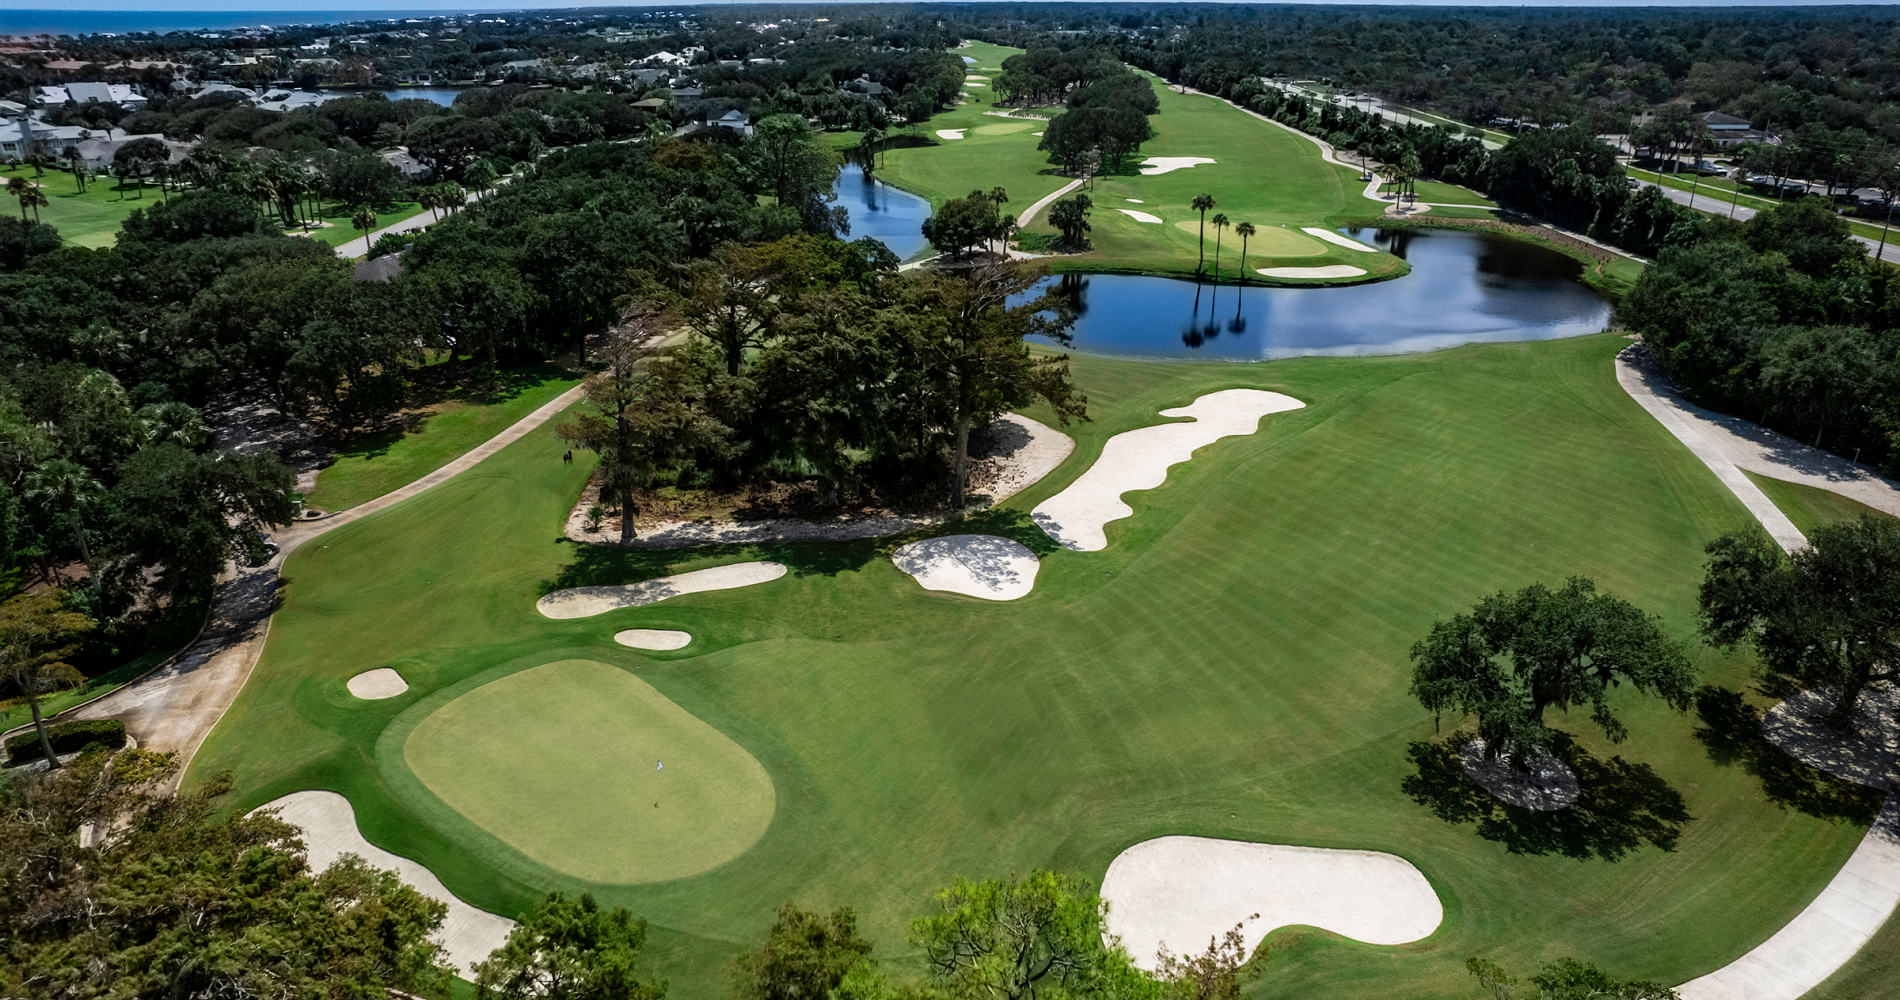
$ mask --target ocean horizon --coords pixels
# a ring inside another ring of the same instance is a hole
[[[333,24],[372,20],[397,20],[505,12],[521,8],[468,8],[452,9],[265,10],[251,11],[180,10],[176,11],[0,9],[0,36],[27,37],[42,35],[126,34],[134,32],[216,31],[246,28]]]

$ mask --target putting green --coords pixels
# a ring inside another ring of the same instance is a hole
[[[1254,235],[1245,241],[1245,250],[1253,256],[1268,257],[1299,257],[1324,255],[1331,249],[1323,243],[1297,231],[1276,226],[1260,226]],[[1219,233],[1219,242],[1224,247],[1238,251],[1243,248],[1243,240],[1229,228]],[[1201,232],[1199,220],[1176,222],[1176,228],[1197,235]],[[1206,237],[1210,245],[1215,241],[1216,231],[1211,225],[1206,228]]]
[[[1038,124],[1031,122],[1006,122],[996,124],[980,126],[975,129],[977,133],[987,135],[1003,135],[1027,130]]]
[[[563,660],[517,672],[475,688],[434,711],[411,731],[402,751],[408,767],[437,797],[504,842],[551,869],[590,881],[624,884],[664,881],[704,872],[742,854],[763,834],[774,814],[775,792],[765,769],[740,746],[623,669],[590,660]]]

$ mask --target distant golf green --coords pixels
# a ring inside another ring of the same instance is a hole
[[[1273,965],[1251,996],[1468,997],[1467,955],[1524,971],[1569,954],[1624,975],[1677,983],[1730,962],[1777,931],[1819,893],[1860,839],[1864,825],[1800,812],[1723,748],[1758,735],[1620,691],[1612,699],[1632,736],[1613,746],[1582,718],[1550,717],[1597,760],[1681,797],[1680,837],[1668,851],[1631,839],[1630,803],[1611,797],[1587,817],[1454,823],[1407,795],[1408,744],[1434,738],[1434,721],[1409,694],[1408,648],[1438,621],[1496,590],[1580,575],[1660,616],[1692,645],[1705,542],[1751,521],[1739,501],[1615,383],[1612,358],[1628,341],[1604,335],[1375,358],[1305,358],[1254,365],[1144,364],[1078,355],[1072,364],[1093,420],[1069,427],[1078,448],[1055,474],[995,510],[939,530],[1008,535],[1042,557],[1034,593],[1003,604],[923,591],[888,560],[895,539],[661,551],[574,545],[560,529],[590,470],[548,431],[534,433],[445,485],[331,532],[288,558],[282,608],[249,683],[193,761],[187,784],[230,770],[238,810],[305,788],[345,794],[371,842],[425,864],[466,901],[513,916],[551,889],[584,890],[651,920],[653,962],[681,996],[716,996],[728,957],[763,936],[776,905],[854,906],[882,961],[913,963],[904,928],[952,878],[1003,876],[1047,865],[1097,880],[1130,844],[1172,834],[1392,852],[1417,865],[1445,904],[1445,923],[1423,942],[1382,948],[1297,928],[1276,933]],[[605,714],[636,724],[651,707],[606,667],[630,674],[743,749],[769,775],[776,803],[771,825],[747,851],[698,875],[634,884],[575,873],[607,857],[597,845],[572,862],[548,853],[556,833],[506,834],[492,810],[592,793],[641,805],[629,781],[579,757],[593,746],[611,760],[647,736],[602,734]],[[1156,489],[1127,494],[1134,515],[1108,525],[1108,549],[1080,554],[1053,546],[1026,513],[1091,466],[1110,435],[1162,421],[1157,411],[1235,386],[1284,391],[1308,405],[1202,449]],[[792,574],[772,583],[558,622],[538,615],[533,602],[554,587],[619,583],[759,557],[786,562]],[[507,775],[543,774],[557,793],[519,789],[451,762],[410,757],[409,723],[496,677],[521,674],[520,698],[471,702],[456,731],[521,757]],[[1703,680],[1747,693],[1749,661],[1695,645]],[[614,632],[635,627],[689,630],[690,648],[655,654],[616,645]],[[411,690],[384,702],[352,697],[348,677],[394,666]],[[607,665],[572,674],[534,693],[536,667],[573,659]]]
[[[739,856],[756,841],[773,818],[773,783],[759,763],[725,735],[693,716],[623,668],[588,660],[564,660],[497,677],[424,714],[403,743],[403,762],[433,794],[503,841],[554,871],[605,884],[654,882],[694,875]]]
[[[1384,252],[1365,253],[1305,240],[1297,231],[1306,225],[1332,229],[1348,221],[1376,219],[1385,204],[1365,198],[1357,170],[1322,161],[1319,148],[1307,139],[1210,96],[1177,93],[1159,78],[1152,78],[1161,111],[1149,119],[1158,134],[1117,170],[1102,174],[1082,191],[1092,198],[1092,251],[1049,259],[1054,269],[1159,273],[1214,273],[1215,228],[1209,225],[1201,242],[1201,214],[1189,205],[1198,194],[1212,195],[1217,206],[1206,215],[1225,214],[1232,223],[1252,222],[1260,234],[1249,245],[1245,264],[1250,280],[1263,281],[1259,268],[1279,266],[1318,267],[1344,263],[1369,272],[1356,280],[1405,273],[1405,262]],[[1026,112],[997,108],[988,82],[966,89],[968,103],[934,116],[913,131],[937,144],[887,151],[880,177],[939,204],[972,191],[1002,187],[1011,198],[1004,209],[1017,213],[1068,182],[1036,147],[1043,125],[995,117]],[[995,78],[1004,58],[1021,51],[977,42],[955,51],[978,60],[970,72]],[[1229,229],[1221,238],[1220,274],[1241,277],[1240,239]],[[1143,163],[1149,158],[1204,158],[1213,161],[1144,175]],[[1045,211],[1024,229],[1031,236],[1056,236]],[[1122,213],[1132,209],[1163,220],[1159,226]],[[1295,239],[1281,242],[1268,232],[1284,225]],[[1485,202],[1467,192],[1459,199],[1473,205]],[[963,129],[962,139],[941,134]],[[1038,114],[1051,115],[1060,109],[1037,109]]]

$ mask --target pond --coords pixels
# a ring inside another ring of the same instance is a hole
[[[1305,355],[1362,355],[1431,350],[1468,343],[1552,339],[1599,332],[1607,326],[1612,308],[1580,283],[1581,264],[1558,252],[1501,235],[1451,230],[1347,230],[1342,231],[1405,258],[1413,268],[1408,276],[1376,283],[1334,288],[1270,288],[1140,276],[1071,274],[1056,278],[1079,312],[1073,346],[1077,351],[1138,358],[1254,361]]]
[[[842,168],[834,189],[838,205],[848,208],[851,224],[850,239],[871,236],[881,241],[901,259],[908,259],[925,248],[927,243],[921,232],[922,223],[931,215],[929,203],[925,199],[890,186],[865,173],[859,164],[847,163]]]
[[[445,87],[403,87],[379,91],[393,101],[407,99],[424,99],[446,106],[452,105],[456,97],[470,88],[464,87],[453,88]]]

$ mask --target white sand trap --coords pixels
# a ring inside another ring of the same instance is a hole
[[[689,632],[674,630],[649,629],[630,629],[617,632],[614,637],[615,642],[628,647],[652,650],[674,650],[682,648],[689,644],[692,638]]]
[[[1045,133],[1041,131],[1031,133],[1033,136],[1040,137],[1044,135]]]
[[[378,668],[352,676],[345,684],[351,694],[360,699],[373,700],[392,698],[402,694],[408,690],[408,686],[398,672],[391,668]]]
[[[1255,434],[1262,416],[1305,407],[1305,403],[1284,394],[1252,389],[1229,389],[1203,395],[1188,406],[1160,411],[1161,416],[1195,418],[1190,422],[1159,424],[1117,434],[1108,440],[1094,465],[1066,489],[1034,508],[1031,518],[1056,541],[1071,550],[1094,551],[1106,548],[1105,524],[1131,515],[1134,511],[1119,499],[1124,492],[1152,489],[1164,483],[1169,466],[1189,460],[1197,449],[1227,436]]]
[[[1305,233],[1333,244],[1350,249],[1365,252],[1378,252],[1377,248],[1362,243],[1330,230],[1317,227],[1302,227],[1301,231]]]
[[[892,554],[892,561],[899,569],[913,577],[925,590],[944,591],[997,601],[1015,600],[1031,592],[1040,562],[1032,551],[1015,541],[995,536],[966,534],[935,537],[900,546]]]
[[[1356,277],[1367,274],[1365,269],[1347,265],[1325,265],[1304,267],[1293,266],[1261,268],[1257,272],[1268,277],[1318,279]]]
[[[1141,199],[1126,198],[1128,199],[1124,199],[1127,203],[1140,204],[1146,203]]]
[[[395,870],[403,882],[426,896],[446,904],[449,912],[435,939],[445,947],[449,961],[463,977],[470,978],[470,966],[485,959],[504,943],[515,922],[476,908],[458,899],[423,865],[373,846],[359,834],[351,804],[342,795],[327,791],[299,791],[271,801],[256,811],[277,809],[281,819],[302,829],[310,867],[318,872],[327,869],[344,853],[358,854],[374,867]]]
[[[988,81],[990,78],[986,76],[971,74],[966,75],[966,80],[983,81]]]
[[[1138,222],[1143,223],[1159,224],[1163,222],[1161,218],[1139,210],[1119,209],[1117,211],[1128,216]]]
[[[1148,157],[1140,169],[1141,174],[1149,176],[1165,174],[1175,170],[1188,169],[1201,164],[1211,164],[1217,162],[1213,159],[1204,157]]]
[[[1137,844],[1122,852],[1110,865],[1100,893],[1110,904],[1108,930],[1119,937],[1139,967],[1153,970],[1157,950],[1165,943],[1174,954],[1203,952],[1210,941],[1241,923],[1249,954],[1270,931],[1286,925],[1310,925],[1374,945],[1400,945],[1428,937],[1443,921],[1442,905],[1426,878],[1407,860],[1386,853],[1263,844],[1171,835]]]
[[[738,588],[772,581],[784,576],[788,568],[778,562],[754,561],[704,569],[618,586],[580,587],[557,591],[541,598],[535,606],[544,616],[555,619],[568,619],[588,617],[616,609],[644,606],[675,596],[693,593]]]
[[[948,140],[960,140],[964,138],[965,129],[951,129],[937,130],[936,134],[941,138]]]

